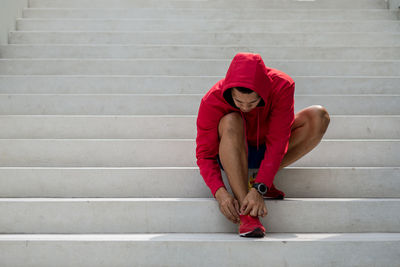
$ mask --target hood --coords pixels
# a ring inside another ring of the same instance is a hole
[[[246,122],[245,117],[242,111],[238,109],[231,99],[231,95],[226,91],[233,87],[246,87],[256,92],[262,99],[259,104],[255,109],[257,113],[257,150],[259,147],[259,118],[260,106],[264,106],[268,99],[271,92],[272,82],[268,74],[268,70],[259,54],[249,53],[238,53],[232,60],[225,77],[222,87],[222,92],[223,96],[227,102],[241,113],[244,123],[245,134],[247,139]],[[246,151],[248,151],[247,142],[246,143]]]
[[[261,96],[265,103],[267,100],[269,95],[272,82],[268,75],[268,69],[265,65],[260,55],[251,53],[237,53],[231,63],[226,74],[222,88],[222,91],[224,94],[226,90],[233,87],[245,87],[257,92],[257,94]]]

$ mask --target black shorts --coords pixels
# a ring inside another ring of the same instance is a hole
[[[257,152],[257,147],[251,146],[249,144],[248,149],[248,168],[251,169],[258,169],[260,166],[262,160],[263,160],[266,149],[266,143],[259,145],[259,148]],[[222,170],[224,170],[222,165],[220,161],[219,154],[217,154],[217,160],[219,165]]]

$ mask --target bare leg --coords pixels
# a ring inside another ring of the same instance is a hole
[[[329,114],[325,108],[319,105],[313,105],[302,110],[295,114],[295,120],[292,126],[291,137],[290,135],[288,150],[281,162],[279,170],[289,165],[302,157],[309,152],[315,147],[319,144],[328,127],[330,120]]]
[[[234,112],[226,115],[220,120],[218,129],[220,141],[219,150],[220,159],[226,173],[230,186],[235,197],[239,202],[240,207],[248,191],[248,159],[247,159],[244,136],[243,121],[239,113]],[[291,164],[312,150],[321,140],[328,127],[330,120],[329,115],[326,109],[319,105],[313,105],[298,112],[295,116],[295,120],[292,126],[291,136],[289,140],[289,146],[287,152],[282,160],[279,170]]]
[[[220,141],[219,148],[219,152],[220,160],[228,179],[230,186],[235,197],[238,201],[241,207],[242,202],[248,192],[248,161],[246,153],[245,135],[243,125],[243,120],[241,116],[237,111],[224,116],[220,121],[218,129]]]

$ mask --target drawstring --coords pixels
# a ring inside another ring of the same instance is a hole
[[[246,145],[246,154],[248,157],[248,151],[247,136],[246,123],[243,112],[241,111],[240,110],[241,114],[243,120],[244,126],[245,139]]]
[[[259,148],[259,111],[257,108],[257,152]]]

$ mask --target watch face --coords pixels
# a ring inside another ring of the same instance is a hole
[[[265,192],[267,189],[265,185],[264,184],[260,184],[259,187],[259,188],[261,192]]]
[[[258,189],[259,187],[260,191],[265,193],[266,190],[267,192],[267,188],[264,184],[260,184],[259,186],[258,184]]]

